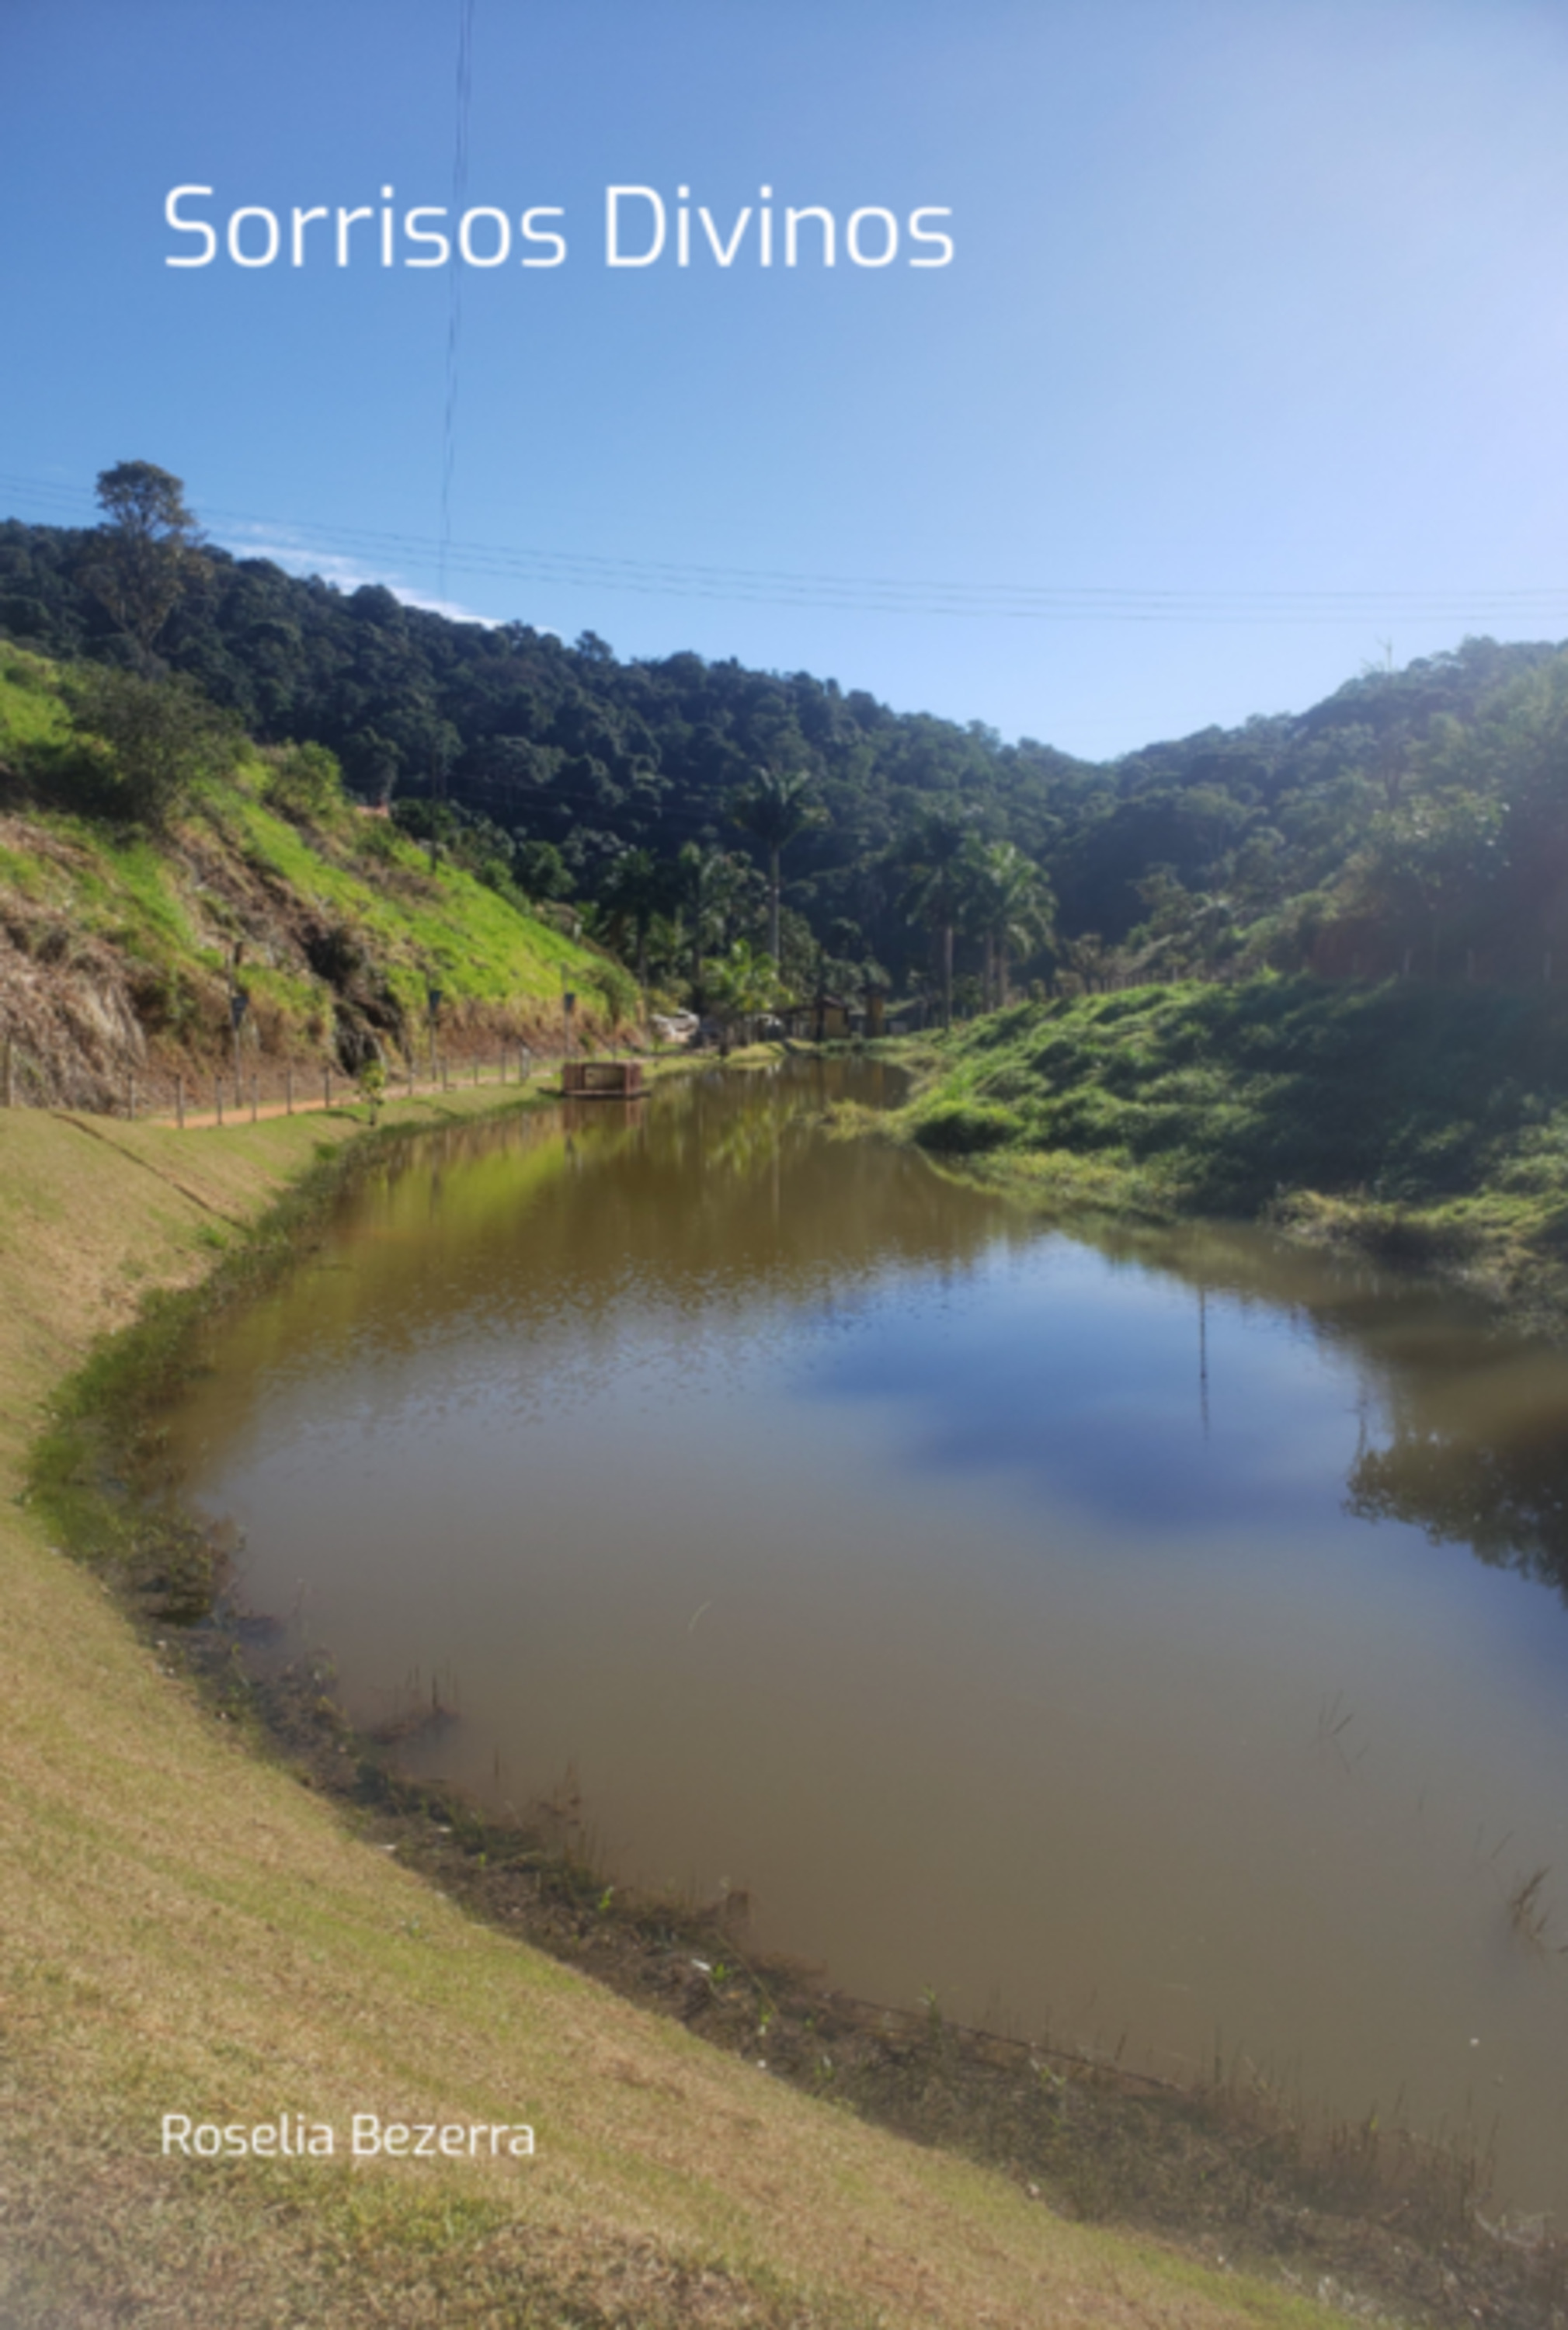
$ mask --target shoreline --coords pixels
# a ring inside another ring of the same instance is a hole
[[[775,2077],[835,2098],[926,2145],[939,2142],[999,2164],[1027,2203],[1051,2184],[1058,2209],[1183,2244],[1187,2259],[1246,2253],[1245,2221],[1272,2225],[1250,2262],[1298,2278],[1280,2247],[1300,2208],[1301,2131],[1259,2125],[1257,2099],[1229,2095],[1204,2126],[1198,2099],[1171,2091],[1163,2134],[1151,2143],[1150,2101],[1157,2086],[1094,2064],[1059,2070],[1042,2050],[841,1998],[804,1970],[748,1958],[742,1937],[723,1919],[693,1918],[668,1903],[619,1904],[608,1915],[595,1873],[519,1832],[485,1822],[451,1795],[404,1782],[349,1731],[318,1664],[289,1674],[270,1710],[236,1669],[233,1640],[216,1628],[178,1631],[168,1597],[212,1591],[199,1559],[183,1574],[175,1547],[131,1531],[144,1578],[127,1598],[142,1636],[200,1691],[205,1725],[217,1719],[274,1757],[283,1745],[291,1785],[330,1799],[361,1833],[356,1852],[379,1842],[431,1889],[505,1933],[533,1942],[751,2065],[760,2025]],[[343,1112],[345,1141],[328,1162],[308,1141],[257,1226],[195,1185],[182,1194],[235,1228],[239,1250],[187,1281],[187,1301],[156,1303],[118,1352],[79,1376],[67,1399],[79,1416],[110,1413],[138,1333],[140,1390],[169,1378],[146,1362],[156,1350],[174,1367],[192,1317],[211,1302],[241,1299],[258,1274],[288,1266],[316,1207],[386,1146],[435,1123],[494,1116],[553,1097],[511,1087],[504,1103],[495,1091],[442,1096],[458,1106],[392,1103],[370,1142],[363,1108]],[[1293,2235],[1290,2253],[1318,2286],[1326,2275],[1346,2292],[1372,2284],[1437,2322],[1472,2318],[1446,2298],[1437,2264],[1407,2250],[1378,2257],[1342,2207],[1322,2210],[1314,2241]],[[1432,2208],[1432,2237],[1459,2262],[1467,2297],[1495,2297],[1497,2270],[1517,2268],[1518,2255],[1477,2239],[1468,2184],[1396,2202],[1410,2222]],[[1334,2160],[1312,2169],[1322,2197],[1346,2202],[1354,2184],[1381,2212],[1395,2201],[1364,2143],[1352,2174],[1343,2142]],[[1193,2195],[1223,2183],[1222,2134],[1228,2120],[1233,2172],[1221,2212],[1194,2212]],[[118,1408],[118,1427],[137,1436],[148,1420],[135,1400]],[[171,1658],[175,1640],[211,1657]],[[825,2052],[836,2059],[830,2080],[819,2074]],[[144,1142],[104,1144],[126,1156]],[[1284,2179],[1270,2198],[1270,2172]]]
[[[908,1037],[830,1047],[900,1066],[912,1081],[907,1101],[883,1117],[841,1107],[840,1128],[918,1147],[935,1169],[1042,1215],[1159,1226],[1239,1223],[1466,1293],[1486,1303],[1500,1327],[1561,1344],[1568,1340],[1568,1177],[1558,1185],[1554,1140],[1568,1123],[1568,1090],[1556,1116],[1549,1084],[1532,1100],[1516,1089],[1526,1070],[1545,1077],[1540,1046],[1554,1059],[1561,1007],[1529,997],[1535,1056],[1493,1065],[1488,1024],[1469,1030],[1476,1093],[1444,1088],[1444,1116],[1437,1118],[1422,1047],[1431,1047],[1450,996],[1412,994],[1393,981],[1341,993],[1333,982],[1263,979],[1250,989],[1139,988],[1053,1006],[1018,1006],[940,1037]],[[1396,1109],[1367,1095],[1366,1078],[1383,1066],[1382,1043],[1391,1072],[1405,1069],[1430,1146],[1498,1097],[1481,1079],[1494,1077],[1511,1115],[1491,1154],[1496,1171],[1418,1193],[1425,1166],[1393,1168],[1385,1147]],[[1299,1060],[1346,1003],[1368,1021],[1338,1061]],[[1271,1167],[1309,1119],[1322,1174],[1275,1179]],[[1345,1075],[1346,1132],[1325,1143],[1339,1074]],[[1242,1061],[1246,1045],[1274,1043],[1262,1070]],[[1293,1013],[1302,1025],[1281,1037],[1269,1020]],[[1519,999],[1481,996],[1503,1015]],[[1379,1192],[1384,1176],[1407,1184],[1403,1194]],[[1230,1006],[1236,1023],[1204,1024]],[[1066,1130],[1076,1141],[1034,1137]],[[1477,1013],[1477,990],[1459,1002]]]

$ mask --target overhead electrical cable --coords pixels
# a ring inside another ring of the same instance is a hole
[[[208,516],[230,535],[224,545],[236,557],[378,563],[395,573],[399,566],[436,563],[445,597],[447,572],[495,582],[812,609],[987,620],[1166,623],[1331,623],[1387,621],[1568,620],[1568,583],[1452,587],[1224,588],[1178,590],[1161,587],[1048,584],[842,575],[633,558],[581,552],[459,543],[388,529],[314,523],[208,505]],[[0,472],[0,489],[80,513],[91,501],[85,491]],[[396,587],[410,597],[412,588],[400,580]]]

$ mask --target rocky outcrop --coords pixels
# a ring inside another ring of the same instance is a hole
[[[137,1005],[131,965],[111,944],[76,927],[66,914],[0,886],[0,1066],[16,1099],[100,1108],[118,1104],[131,1077],[147,1066],[147,1034]]]
[[[68,825],[18,811],[0,815],[0,1083],[18,1103],[103,1110],[174,1106],[178,1077],[192,1100],[241,1074],[242,1094],[281,1098],[288,1071],[354,1076],[378,1062],[394,1075],[428,1060],[430,1029],[407,999],[430,955],[417,919],[437,902],[444,908],[440,943],[462,942],[462,925],[436,880],[404,865],[368,866],[324,844],[320,877],[295,885],[248,850],[242,826],[217,813],[193,819],[153,854],[118,851],[111,866]],[[522,1041],[553,1048],[561,1036],[556,1001],[479,1002],[453,993],[447,979],[439,1048],[455,1059],[490,1058]],[[364,920],[343,900],[345,876],[366,895]],[[237,990],[247,997],[238,1047],[230,1006]],[[600,1016],[581,1001],[576,1032],[592,1034]]]

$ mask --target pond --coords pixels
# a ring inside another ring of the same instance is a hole
[[[805,1062],[671,1081],[644,1104],[581,1103],[431,1134],[346,1195],[323,1244],[279,1290],[226,1325],[175,1433],[192,1501],[241,1532],[244,1598],[331,1655],[354,1719],[396,1729],[436,1696],[456,1719],[406,1739],[403,1761],[524,1814],[548,1803],[620,1881],[749,1896],[752,1939],[826,1965],[839,1988],[1105,2051],[1176,2079],[1248,2063],[1323,2109],[1495,2146],[1500,2198],[1519,2210],[1568,2206],[1568,1358],[1498,1334],[1464,1302],[1234,1226],[1069,1233],[949,1178],[912,1151],[828,1130],[828,1100],[882,1098],[881,1068]]]

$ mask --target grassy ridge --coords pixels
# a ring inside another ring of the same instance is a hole
[[[1265,978],[1235,984],[1148,988],[1002,1012],[928,1047],[921,1090],[899,1120],[903,1132],[934,1154],[978,1160],[1060,1198],[1147,1210],[1279,1217],[1466,1269],[1505,1293],[1563,1296],[1568,1246],[1568,999],[1553,991]]]

